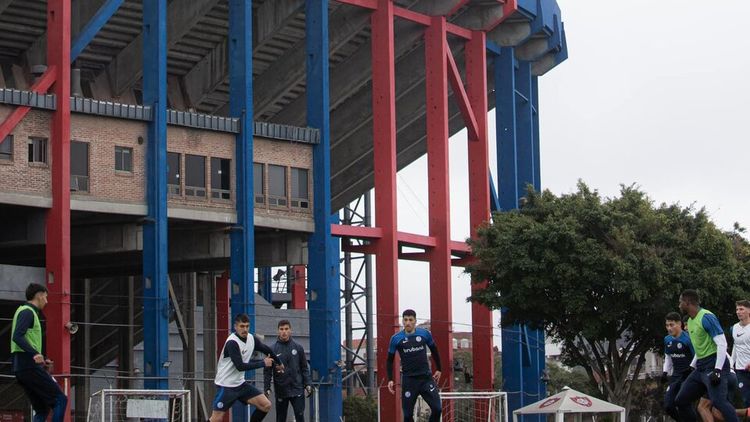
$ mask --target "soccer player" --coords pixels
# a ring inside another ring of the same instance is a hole
[[[18,307],[13,318],[11,344],[12,366],[15,377],[24,390],[31,403],[35,413],[34,422],[45,422],[50,410],[53,410],[52,422],[63,422],[68,399],[46,369],[44,365],[51,365],[51,361],[45,358],[43,353],[44,331],[41,322],[41,312],[48,302],[48,292],[46,287],[32,282],[25,291],[26,303]]]
[[[276,422],[286,422],[288,409],[291,403],[296,422],[304,422],[305,402],[305,395],[309,396],[312,392],[310,372],[304,348],[292,339],[292,332],[290,320],[280,320],[278,324],[278,340],[271,347],[274,353],[284,365],[284,371],[280,373],[274,371],[268,367],[264,369],[264,383],[266,396],[270,396],[271,378],[274,382],[276,403]]]
[[[665,355],[662,378],[666,381],[668,378],[668,385],[665,392],[664,403],[664,408],[667,414],[676,420],[680,420],[675,403],[675,398],[683,382],[688,376],[692,370],[690,366],[694,355],[693,348],[688,333],[683,330],[683,325],[681,317],[677,312],[669,312],[665,318],[665,323],[668,334],[664,339]]]
[[[414,407],[418,396],[422,396],[431,410],[430,422],[436,422],[440,421],[442,409],[437,383],[441,374],[441,363],[437,348],[429,331],[421,328],[416,328],[416,314],[414,310],[408,309],[402,313],[404,329],[392,336],[389,347],[387,362],[388,390],[395,395],[393,376],[393,363],[395,355],[398,351],[401,360],[402,386],[402,406],[404,422],[413,422]],[[431,374],[426,348],[430,349],[437,370]]]
[[[271,367],[275,362],[279,371],[283,371],[283,366],[269,347],[263,344],[257,336],[249,334],[249,317],[245,314],[238,314],[234,320],[234,326],[235,332],[229,335],[222,350],[221,357],[218,361],[215,380],[217,391],[213,404],[213,411],[209,422],[218,422],[222,420],[226,411],[238,400],[256,407],[249,422],[258,422],[262,421],[271,408],[271,403],[263,393],[245,380],[245,371],[267,367]],[[255,350],[267,355],[264,359],[250,359]]]
[[[736,312],[739,322],[731,327],[731,333],[734,343],[733,351],[731,357],[731,364],[736,373],[738,380],[738,388],[745,406],[750,406],[750,305],[750,301],[746,300],[740,300],[736,302]]]
[[[679,303],[679,308],[689,316],[688,325],[688,331],[695,353],[692,365],[696,368],[683,383],[675,401],[681,421],[688,422],[697,421],[697,415],[692,405],[706,390],[714,408],[722,414],[724,420],[728,422],[737,422],[738,418],[733,407],[727,399],[728,381],[730,374],[729,363],[726,358],[727,342],[720,324],[716,316],[708,310],[701,308],[699,294],[694,290],[684,290],[680,296]]]

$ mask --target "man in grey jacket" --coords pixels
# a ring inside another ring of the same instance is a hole
[[[270,396],[272,378],[274,383],[277,422],[285,422],[289,405],[291,403],[294,413],[296,422],[304,422],[305,400],[305,395],[309,396],[312,392],[310,371],[304,349],[292,339],[291,323],[287,320],[281,320],[278,324],[278,340],[271,348],[278,359],[283,363],[284,371],[280,373],[269,368],[264,369],[264,383],[266,395]]]

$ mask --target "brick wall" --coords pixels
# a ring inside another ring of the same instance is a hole
[[[89,143],[89,192],[72,192],[72,198],[121,203],[145,204],[145,182],[146,124],[142,122],[73,113],[71,117],[71,140]],[[205,210],[230,210],[235,208],[235,172],[234,151],[235,135],[226,133],[172,126],[168,126],[168,151],[180,153],[182,179],[181,196],[169,196],[169,206]],[[0,192],[20,193],[51,197],[49,165],[28,162],[28,141],[30,137],[48,137],[51,112],[31,110],[14,131],[13,161],[0,160]],[[312,148],[308,145],[291,142],[257,138],[254,145],[254,162],[312,169]],[[206,156],[206,197],[201,198],[184,196],[185,154]],[[211,197],[211,157],[231,159],[231,200],[216,199]],[[274,215],[289,218],[309,220],[311,216],[309,210],[271,208],[266,205],[256,205],[256,214]],[[133,172],[126,172],[115,170],[115,146],[133,148]],[[13,108],[0,105],[0,120],[6,117]],[[308,178],[308,190],[312,204],[312,171]],[[287,193],[291,192],[290,172],[287,167]]]

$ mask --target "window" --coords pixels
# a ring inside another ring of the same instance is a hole
[[[13,135],[8,135],[5,139],[0,142],[0,160],[6,160],[10,161],[13,160]]]
[[[269,204],[274,206],[285,207],[287,206],[287,192],[286,167],[275,165],[268,165],[268,196]]]
[[[307,209],[309,208],[308,185],[308,170],[306,169],[291,167],[291,206],[295,208],[302,208]]]
[[[255,199],[255,203],[263,205],[265,204],[264,177],[264,165],[261,163],[253,163],[254,192]]]
[[[89,144],[85,142],[71,141],[70,146],[71,150],[70,161],[71,178],[70,179],[70,191],[76,191],[89,192]]]
[[[133,149],[128,147],[115,146],[115,170],[119,171],[132,172],[133,160]]]
[[[464,338],[460,340],[460,348],[464,349],[468,349],[470,347],[470,343],[469,340]]]
[[[47,163],[47,138],[30,138],[28,144],[28,159],[29,163]]]
[[[168,175],[167,179],[168,185],[168,195],[179,196],[181,193],[181,156],[179,153],[169,152],[167,153]]]
[[[227,159],[213,157],[211,160],[211,194],[212,198],[230,200],[231,196],[230,176],[231,174],[230,166],[231,160]]]
[[[185,181],[185,196],[206,197],[206,176],[205,171],[206,161],[206,157],[186,154],[185,159],[186,176]]]

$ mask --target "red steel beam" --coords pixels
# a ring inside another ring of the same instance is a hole
[[[216,345],[217,349],[216,356],[220,357],[226,340],[230,332],[230,292],[229,271],[224,271],[220,276],[215,278],[216,306]],[[229,422],[231,411],[224,414],[223,422]]]
[[[47,0],[47,62],[53,71],[53,76],[48,76],[55,81],[52,90],[57,99],[57,108],[52,114],[50,129],[52,208],[47,212],[46,229],[46,277],[49,294],[49,303],[45,312],[47,318],[48,354],[55,363],[56,372],[69,375],[71,362],[71,335],[64,327],[70,319],[70,122],[70,86],[71,6],[69,0]],[[64,378],[64,392],[68,394],[69,379]],[[70,421],[70,414],[66,410],[65,420]],[[45,78],[40,85],[45,85],[49,79]]]
[[[400,7],[394,7],[394,13],[397,17],[408,20],[412,22],[420,24],[426,27],[430,27],[433,17]],[[467,40],[471,39],[471,31],[456,25],[446,22],[446,32],[464,39]]]
[[[488,105],[487,88],[485,32],[474,31],[472,39],[465,46],[467,93],[469,102],[476,118],[478,133],[474,142],[468,142],[468,156],[470,205],[469,206],[471,237],[476,238],[478,228],[490,219],[489,164],[488,130],[487,113]],[[492,311],[486,307],[473,302],[472,307],[472,350],[474,374],[474,389],[490,391],[493,387],[494,366],[493,347],[493,330]],[[486,280],[479,283],[472,283],[472,290],[485,288]]]
[[[435,247],[429,250],[431,330],[443,362],[443,374],[440,383],[445,391],[451,391],[453,387],[452,311],[451,276],[452,278],[450,226],[449,141],[448,112],[448,73],[446,57],[448,53],[446,38],[447,32],[445,17],[433,17],[430,25],[425,32],[426,96],[426,110],[429,212],[429,235],[437,240]],[[445,409],[445,413],[450,414],[449,409]]]
[[[398,263],[396,167],[396,115],[394,31],[394,5],[392,0],[377,0],[377,9],[371,15],[373,137],[375,204],[375,212],[376,226],[382,229],[382,236],[377,242],[376,272],[377,276],[376,294],[377,314],[377,350],[381,351],[377,358],[377,368],[380,399],[380,419],[384,421],[395,421],[403,419],[396,395],[390,394],[387,388],[386,363],[390,338],[400,327],[398,319]],[[398,371],[394,371],[394,377],[397,385],[399,376]]]
[[[480,137],[479,133],[478,124],[471,105],[453,55],[450,50],[446,47],[447,53],[446,58],[448,65],[448,72],[449,80],[461,113],[467,128],[469,141],[475,141]]]
[[[383,230],[378,227],[354,226],[350,225],[332,224],[331,227],[331,235],[337,237],[342,237],[359,239],[364,240],[375,240],[383,237]]]
[[[403,246],[416,247],[420,247],[428,249],[433,248],[437,245],[437,241],[434,237],[415,234],[403,232],[398,232],[397,236],[398,236],[399,245]]]
[[[335,0],[339,2],[339,3],[366,8],[372,10],[376,10],[379,4],[378,0]]]
[[[306,267],[303,265],[293,266],[294,277],[294,281],[291,286],[291,309],[306,309]]]
[[[5,139],[15,128],[31,109],[29,106],[18,106],[0,125],[0,140]],[[57,74],[56,66],[50,65],[43,75],[30,87],[30,91],[38,93],[46,93],[55,81]]]

